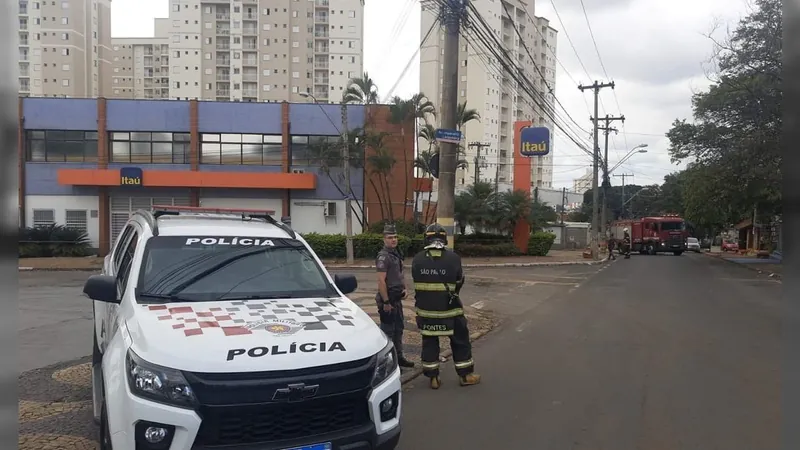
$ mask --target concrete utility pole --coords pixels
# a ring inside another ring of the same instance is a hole
[[[608,158],[609,136],[611,131],[617,133],[617,129],[609,126],[612,121],[621,121],[624,123],[625,119],[624,115],[618,117],[614,117],[607,114],[606,117],[600,120],[605,121],[605,127],[597,127],[605,133],[605,144],[603,162],[603,173],[602,192],[603,196],[602,200],[601,219],[601,223],[604,236],[607,232],[607,193],[610,186]]]
[[[593,134],[593,179],[592,183],[593,197],[592,228],[592,232],[591,253],[594,260],[599,260],[599,251],[598,247],[599,241],[599,219],[598,214],[599,210],[598,173],[598,162],[600,158],[599,151],[599,137],[598,133],[599,121],[598,117],[599,111],[599,95],[600,89],[608,87],[614,89],[615,85],[613,81],[609,83],[600,83],[596,81],[591,85],[587,86],[581,85],[578,87],[582,92],[588,89],[592,90],[594,94],[594,116],[589,119],[593,122],[594,131]]]
[[[489,147],[491,145],[487,143],[473,142],[467,145],[470,148],[477,148],[477,155],[474,160],[475,167],[474,168],[474,182],[480,181],[480,170],[482,162],[481,161],[481,149],[485,147]]]
[[[622,218],[624,219],[626,215],[625,212],[625,185],[626,185],[625,181],[627,177],[634,177],[634,174],[620,174],[618,175],[613,175],[613,176],[622,178],[622,188],[621,192],[622,202]]]
[[[456,115],[458,104],[458,66],[460,22],[465,11],[468,0],[449,0],[443,4],[440,11],[441,21],[445,28],[443,50],[444,54],[441,114],[441,128],[448,130],[457,130]],[[449,249],[454,249],[454,230],[455,169],[456,165],[458,144],[445,142],[440,142],[440,162],[437,209],[437,222],[444,227],[448,234],[448,245]]]
[[[343,154],[344,173],[346,193],[345,203],[346,237],[346,258],[348,266],[354,264],[353,232],[352,223],[352,214],[351,199],[352,195],[351,176],[349,139],[347,113],[347,104],[343,102],[341,106],[342,124]]]

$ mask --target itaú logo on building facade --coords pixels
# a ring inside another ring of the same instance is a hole
[[[120,168],[120,185],[139,186],[143,185],[143,172],[141,168],[133,167]]]
[[[522,129],[520,135],[520,154],[527,157],[534,156],[544,156],[550,153],[550,130],[545,127],[528,127]]]

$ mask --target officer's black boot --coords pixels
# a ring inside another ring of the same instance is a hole
[[[399,356],[398,361],[398,365],[403,368],[411,368],[415,367],[415,363],[409,360],[402,356]]]

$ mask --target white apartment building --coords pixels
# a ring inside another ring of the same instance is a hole
[[[232,101],[306,101],[299,92],[311,93],[320,102],[340,103],[349,80],[363,74],[363,2],[359,0],[170,0],[169,19],[157,19],[155,37],[148,39],[114,39],[114,49],[119,46],[120,58],[115,62],[114,75],[132,73],[129,82],[134,87],[121,87],[119,95],[132,94],[132,98],[163,98]],[[168,54],[163,53],[164,45],[168,45]],[[122,59],[123,52],[133,59]]]
[[[169,55],[170,51],[167,33],[170,24],[169,19],[159,18],[155,20],[155,36],[144,38],[112,38],[112,97],[133,99],[138,98],[168,99],[170,91],[169,71],[170,67]]]
[[[467,123],[461,130],[465,137],[464,145],[469,168],[456,171],[456,189],[460,190],[474,182],[474,161],[477,155],[477,149],[468,148],[468,143],[479,142],[491,144],[481,150],[480,180],[496,183],[501,191],[513,187],[513,125],[516,120],[531,120],[535,124],[553,128],[540,109],[483,47],[479,42],[470,42],[462,35],[459,45],[459,103],[466,102],[467,108],[477,110],[482,120]],[[519,64],[536,89],[545,96],[546,102],[552,105],[554,101],[545,84],[555,89],[555,47],[556,35],[545,19],[535,17],[533,0],[472,0],[473,4]],[[441,93],[444,49],[444,30],[437,26],[423,45],[420,54],[420,89],[439,107],[441,103]],[[552,187],[552,149],[550,155],[536,158],[532,166],[532,187]],[[436,17],[439,8],[435,2],[423,2],[421,33],[423,39]],[[553,52],[545,51],[549,45]],[[504,4],[511,15],[506,14]],[[523,40],[519,38],[515,26]],[[526,47],[533,57],[532,61]]]
[[[18,5],[19,30],[18,35],[19,94],[27,96],[96,97],[109,93],[111,85],[111,61],[110,0],[19,0]]]
[[[591,170],[587,170],[585,174],[573,180],[573,191],[579,194],[583,194],[588,191],[591,190],[593,181],[593,174]]]

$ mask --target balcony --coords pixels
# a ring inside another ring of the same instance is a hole
[[[314,34],[315,38],[328,38],[329,36],[329,34],[327,30],[325,31],[315,31]]]
[[[229,82],[230,80],[230,74],[228,73],[218,73],[216,76],[216,81],[221,82]]]
[[[28,25],[27,21],[20,21],[19,25],[19,29],[22,30],[26,30],[28,29]]]
[[[329,0],[315,0],[315,6],[318,7],[329,7]]]
[[[316,47],[315,48],[315,52],[318,53],[329,53],[329,47],[327,46],[318,46]]]
[[[258,91],[256,90],[244,90],[242,94],[243,97],[257,98],[258,96]]]
[[[243,19],[246,20],[258,20],[258,14],[256,13],[244,13],[243,15]]]
[[[26,51],[25,53],[20,53],[19,58],[20,61],[29,61],[29,55]]]
[[[29,43],[28,39],[20,39],[19,45],[24,46],[28,46],[29,44]]]
[[[329,16],[327,15],[315,15],[315,22],[320,23],[329,23]]]
[[[27,3],[20,3],[19,8],[19,14],[22,15],[26,15],[28,14]]]
[[[247,50],[254,51],[258,49],[258,45],[256,43],[248,42],[243,42],[242,46],[243,50]]]
[[[231,62],[230,58],[217,58],[216,61],[216,65],[219,66],[228,66],[232,63]]]
[[[219,35],[226,35],[224,36],[230,35],[230,30],[229,28],[225,28],[220,27],[216,28],[216,34]]]
[[[228,43],[219,43],[218,41],[215,48],[218,50],[230,50],[230,44]]]
[[[230,90],[218,90],[220,89],[216,90],[216,96],[219,97],[230,97]]]
[[[255,58],[248,58],[242,60],[242,65],[245,66],[258,66],[258,60]]]
[[[230,20],[230,15],[227,13],[217,13],[216,15],[216,19],[219,20]]]
[[[323,61],[315,60],[314,64],[314,68],[317,69],[328,69],[329,67],[329,63],[327,60]]]
[[[243,27],[243,35],[258,35],[258,28],[256,27]]]
[[[29,77],[29,71],[28,67],[21,67],[19,76],[22,77]]]
[[[242,80],[245,82],[258,82],[258,74],[256,73],[246,73],[242,75]]]
[[[23,91],[30,91],[30,84],[28,83],[20,83],[20,90]]]
[[[329,78],[314,78],[314,83],[320,85],[325,85],[329,84]]]

